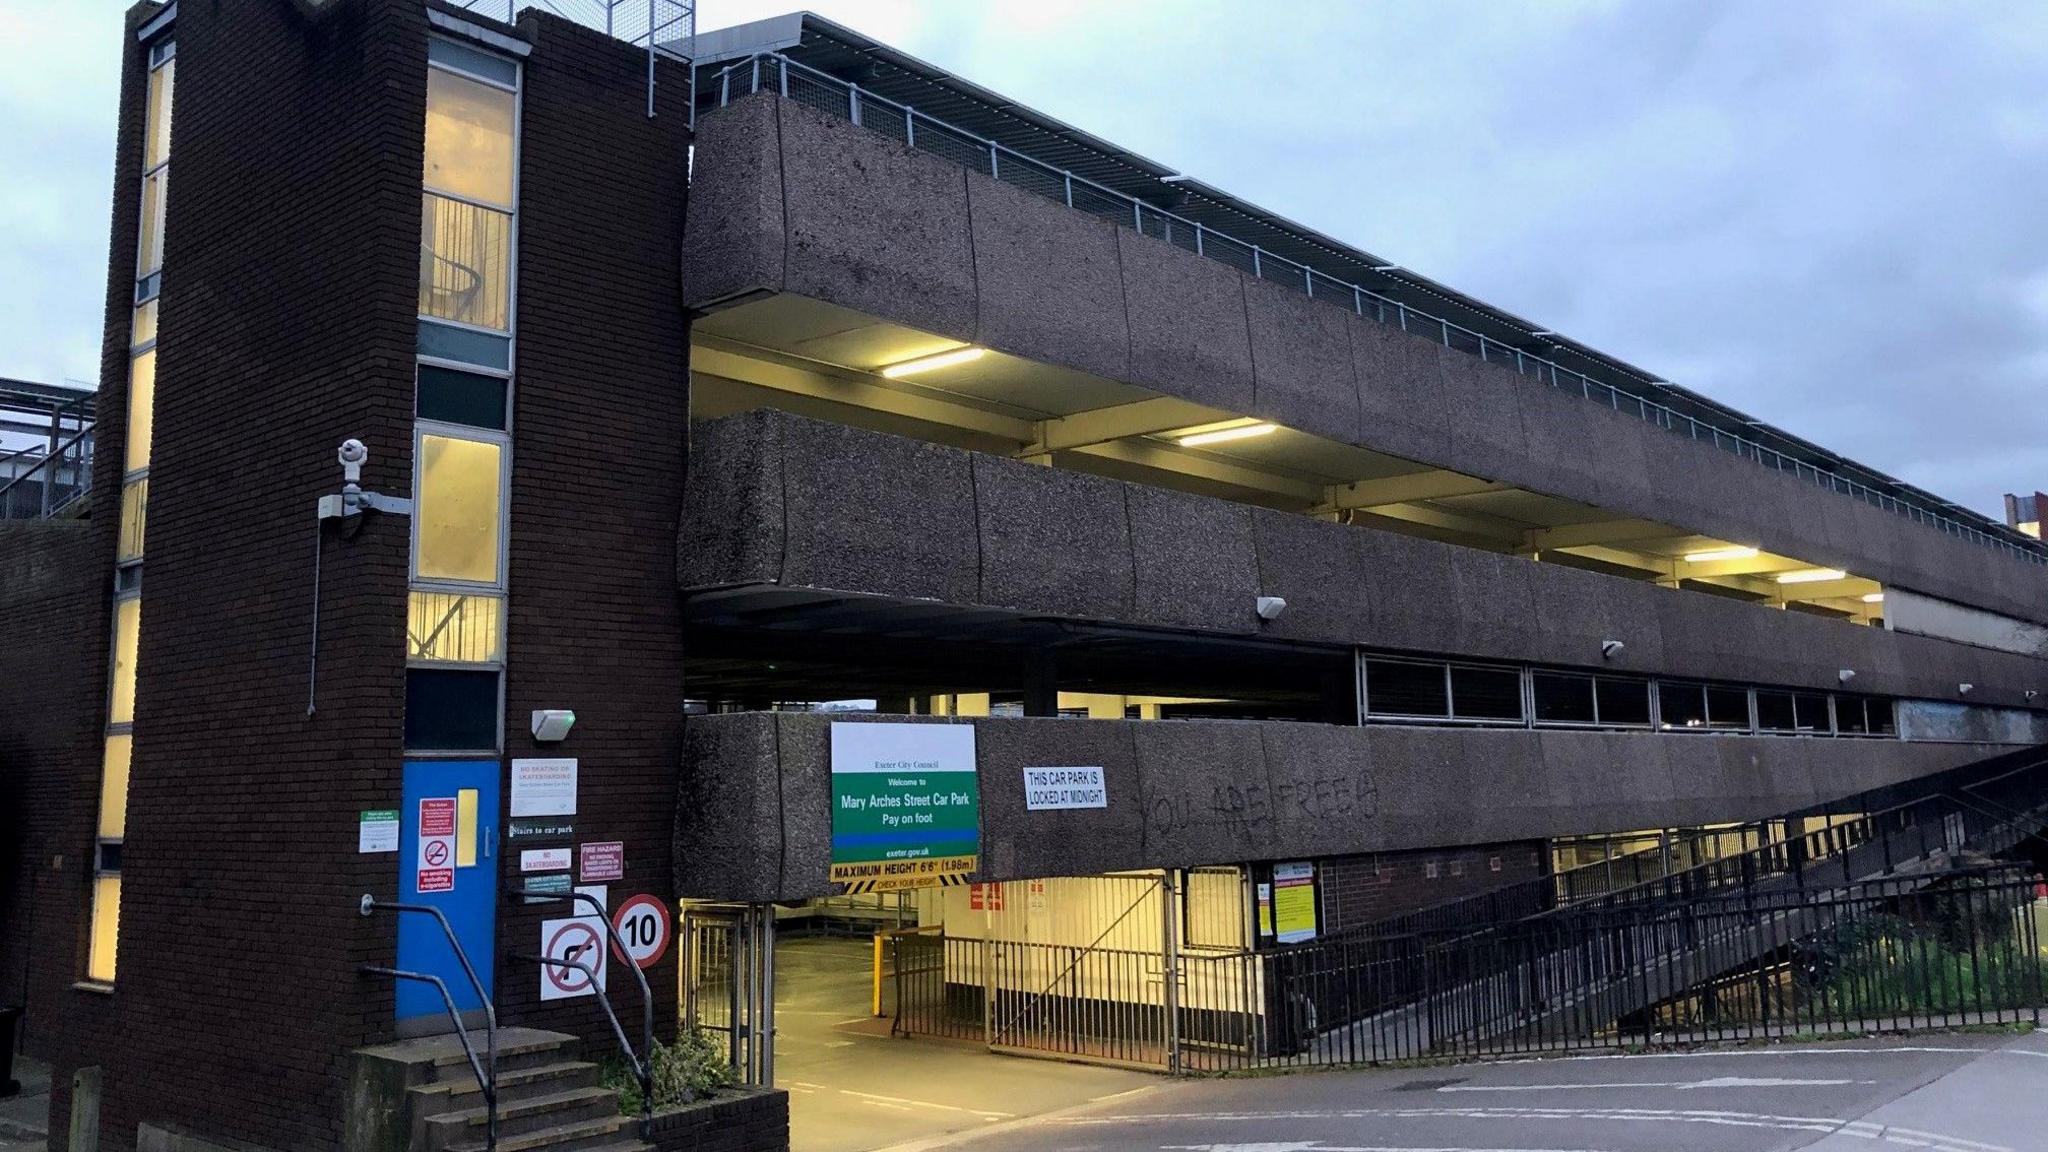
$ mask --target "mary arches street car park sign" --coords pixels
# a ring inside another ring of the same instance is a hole
[[[979,798],[974,728],[965,724],[910,724],[837,722],[831,726],[832,809],[831,882],[847,884],[850,892],[877,892],[940,885],[972,873],[979,864]]]

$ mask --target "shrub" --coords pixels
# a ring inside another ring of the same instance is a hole
[[[700,1030],[681,1033],[673,1045],[656,1040],[652,1058],[652,1084],[656,1111],[691,1102],[713,1094],[735,1083],[735,1075],[727,1059],[727,1053],[708,1035]],[[622,1059],[614,1057],[605,1064],[602,1081],[617,1093],[622,1114],[638,1115],[642,1108],[640,1083]]]

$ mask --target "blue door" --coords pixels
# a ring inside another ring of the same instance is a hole
[[[493,991],[500,767],[496,760],[409,761],[404,768],[398,901],[402,903],[431,905],[442,910],[488,995]],[[482,1006],[437,921],[422,913],[406,913],[399,916],[397,968],[437,975],[445,982],[460,1012],[479,1011]],[[402,1035],[447,1030],[445,1005],[433,986],[416,981],[398,981],[395,1012]]]

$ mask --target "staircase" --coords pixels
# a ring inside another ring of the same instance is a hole
[[[457,1038],[451,1034],[378,1046],[356,1051],[346,1145],[353,1152],[486,1152],[487,1112],[482,1091]],[[528,1028],[502,1028],[497,1035],[497,1152],[651,1152],[652,1146],[640,1138],[639,1118],[620,1114],[616,1092],[599,1084],[599,1066],[574,1057],[575,1036]]]

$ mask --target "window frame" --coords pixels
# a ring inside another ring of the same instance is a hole
[[[419,324],[431,323],[507,340],[505,375],[509,376],[517,371],[517,346],[522,188],[524,63],[520,59],[503,57],[445,35],[430,35],[427,68],[444,70],[450,74],[507,92],[513,96],[511,198],[509,207],[489,204],[430,188],[421,172],[420,189],[423,195],[440,196],[475,207],[507,214],[510,218],[507,248],[506,329],[500,330],[418,313]],[[504,60],[512,66],[513,82],[509,85],[494,77],[484,76],[435,56],[433,44],[446,43],[465,53],[480,53]],[[482,369],[497,374],[498,368],[416,354],[416,359],[471,371]],[[507,423],[509,431],[511,419],[510,399],[508,394]]]
[[[1356,657],[1360,719],[1362,724],[1368,721],[1491,727],[1530,727],[1532,712],[1529,696],[1529,671],[1526,667],[1465,660],[1416,658],[1411,656],[1382,655],[1359,650]],[[1443,715],[1374,711],[1372,707],[1369,663],[1396,664],[1440,670],[1446,711]],[[1460,715],[1457,708],[1453,673],[1455,669],[1512,674],[1518,678],[1517,695],[1522,715],[1514,719]]]
[[[471,594],[491,592],[503,597],[508,593],[510,482],[512,467],[511,433],[415,418],[413,436],[413,477],[412,496],[414,512],[409,528],[410,548],[408,590]],[[423,577],[419,571],[421,516],[424,477],[421,463],[424,437],[428,436],[492,444],[499,449],[498,471],[495,579],[489,583],[440,577]],[[501,632],[504,613],[500,612]]]

